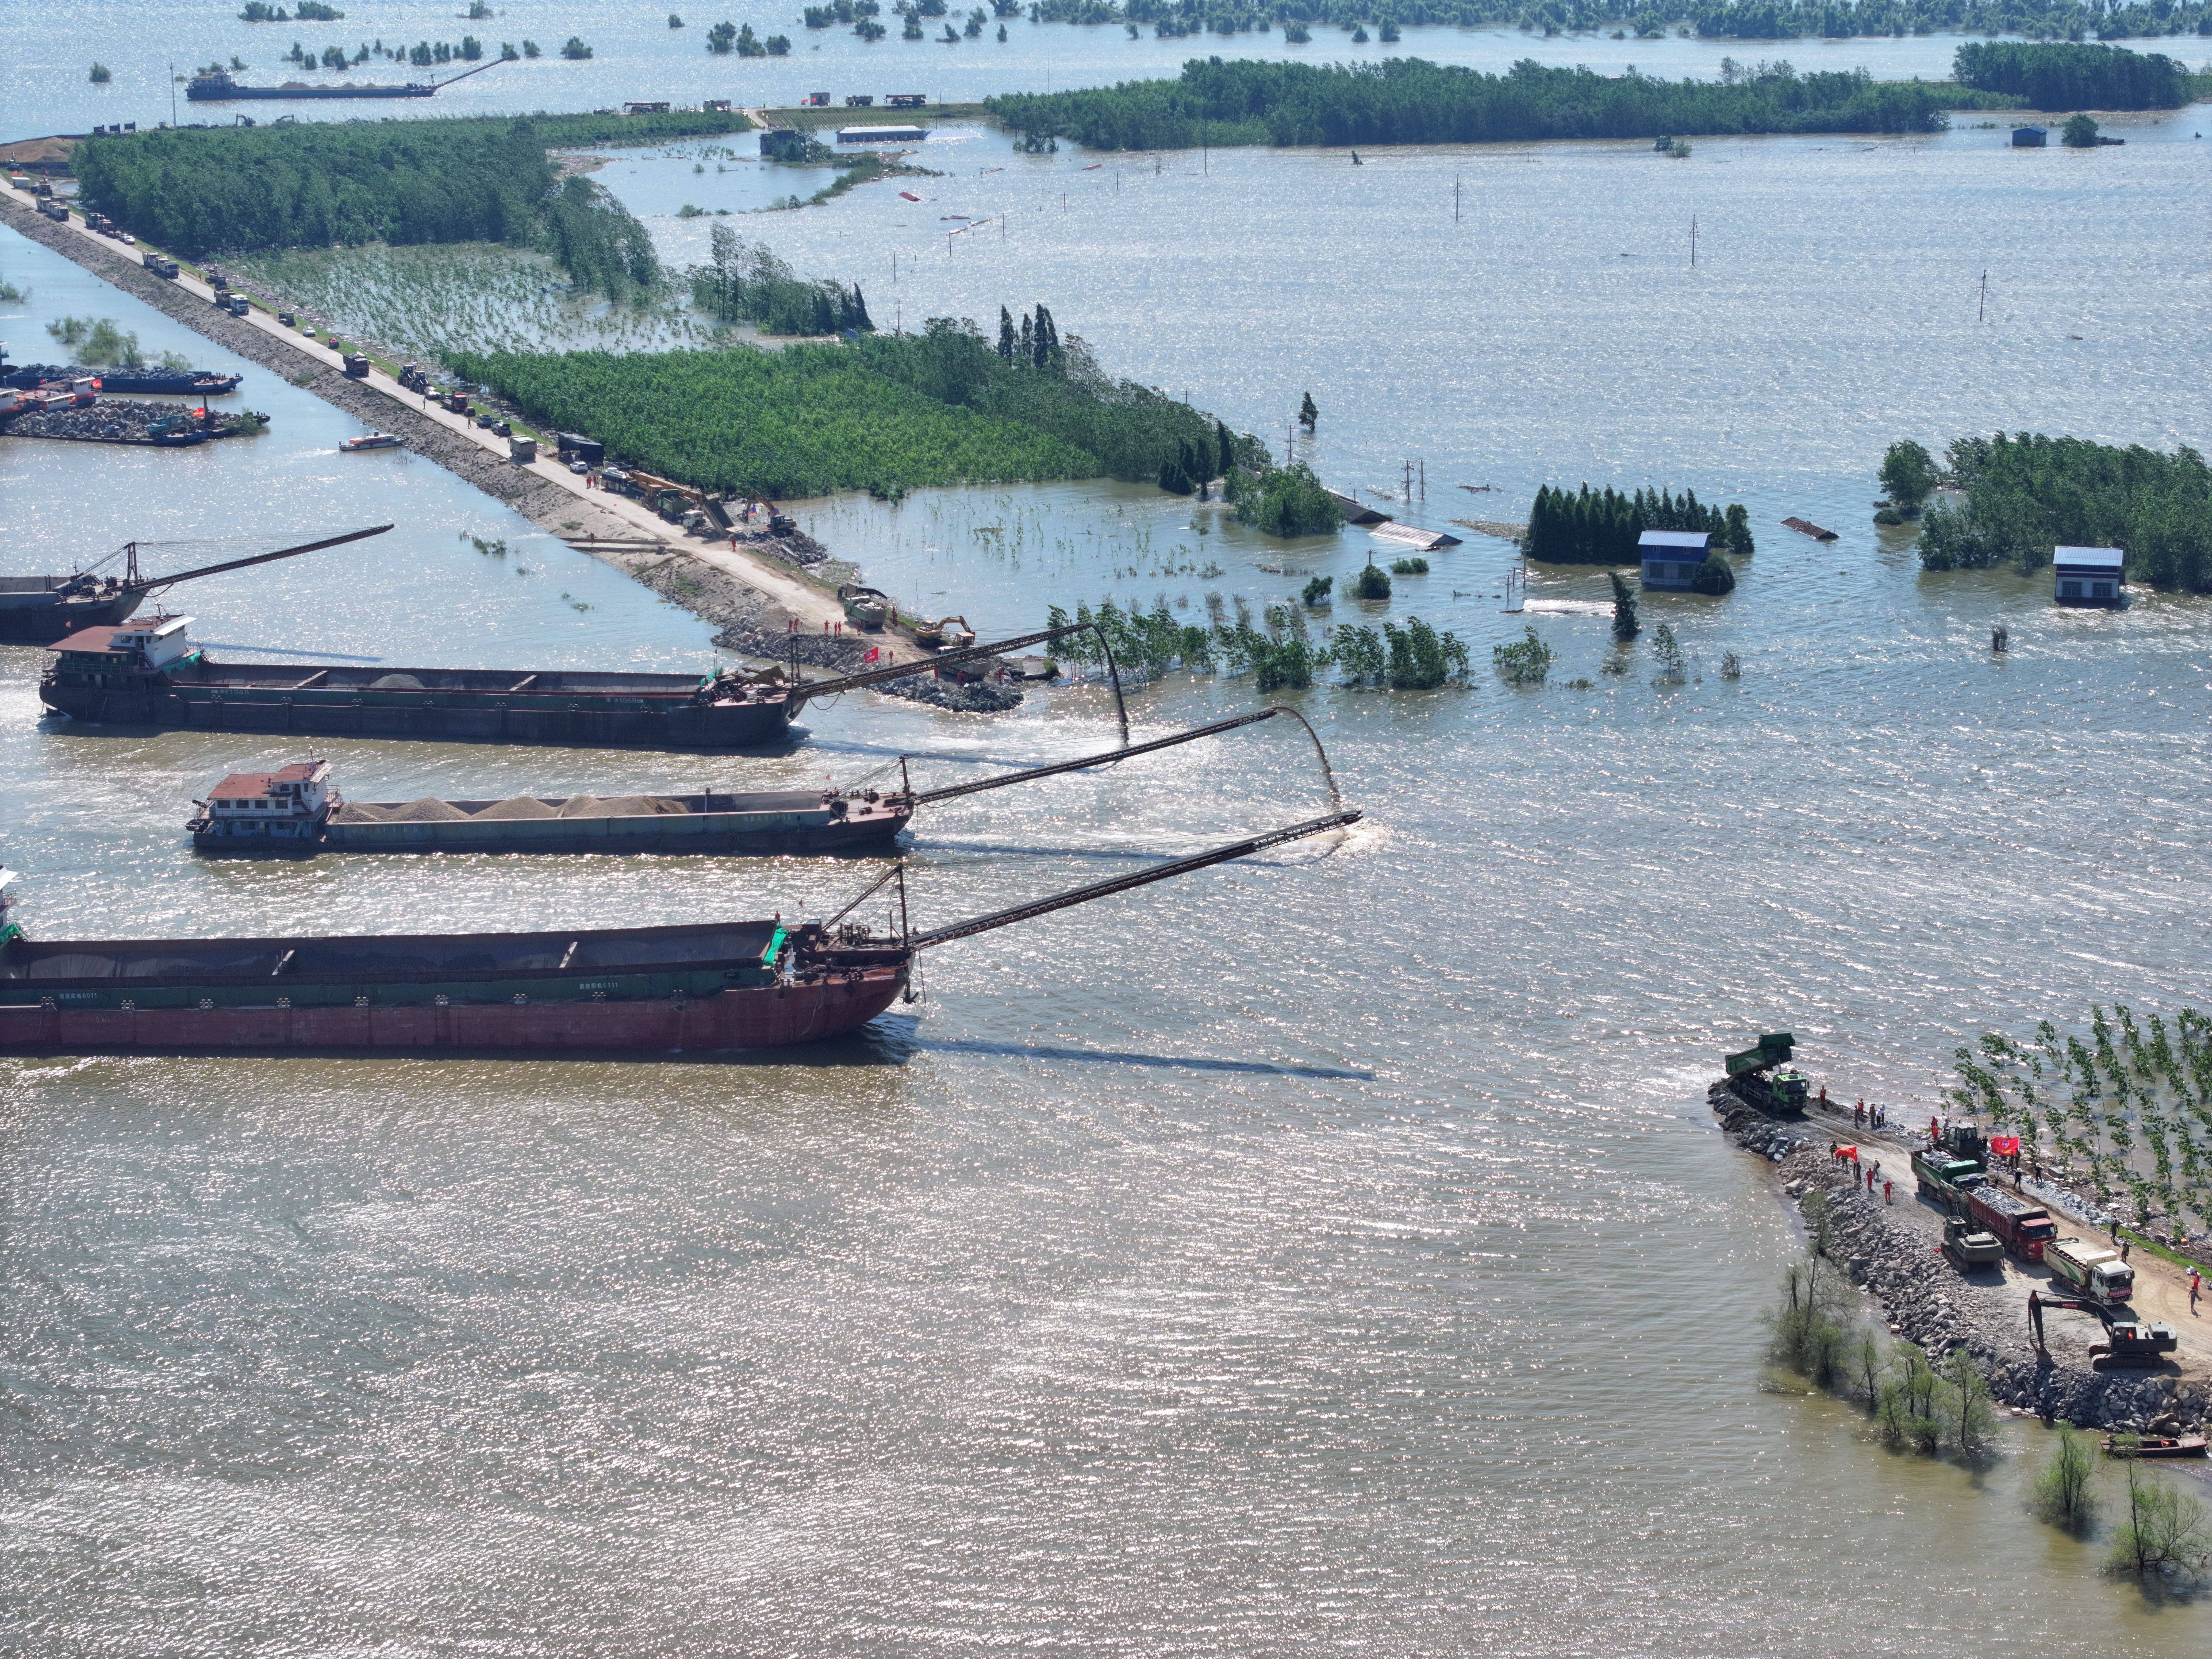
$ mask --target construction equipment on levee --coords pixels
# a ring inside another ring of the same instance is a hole
[[[1944,1221],[1940,1248],[1943,1255],[1962,1272],[1972,1272],[1976,1267],[1996,1266],[2006,1254],[2003,1241],[1961,1214],[1954,1213]]]
[[[2179,1348],[2179,1338],[2171,1326],[2117,1319],[2105,1305],[2087,1298],[2047,1297],[2031,1290],[2027,1306],[2036,1350],[2047,1355],[2043,1316],[2045,1310],[2055,1309],[2087,1312],[2102,1322],[2108,1339],[2106,1342],[2090,1344],[2088,1352],[2093,1369],[2123,1368],[2139,1369],[2157,1368]]]
[[[1726,1056],[1726,1088],[1745,1103],[1770,1116],[1798,1116],[1804,1113],[1809,1080],[1789,1064],[1794,1053],[1794,1036],[1787,1032],[1762,1035],[1755,1047]]]
[[[148,597],[178,584],[336,547],[383,534],[395,527],[386,524],[270,552],[156,576],[143,575],[139,568],[140,544],[134,540],[88,568],[68,575],[0,576],[0,642],[50,643],[90,627],[122,623],[132,616]],[[100,570],[118,557],[126,560],[121,576],[101,576]]]

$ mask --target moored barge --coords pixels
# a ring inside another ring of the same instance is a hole
[[[607,796],[518,796],[495,799],[419,799],[402,802],[350,802],[331,786],[328,763],[309,760],[269,773],[234,774],[218,783],[188,825],[197,851],[217,856],[334,853],[614,853],[803,854],[878,850],[895,838],[912,816],[910,799],[872,790],[849,795],[822,789]]]
[[[186,826],[198,852],[216,857],[313,856],[323,853],[714,854],[796,855],[881,852],[922,807],[1066,773],[1110,765],[1288,714],[1306,729],[1334,802],[1334,781],[1317,735],[1296,711],[1273,706],[1133,745],[925,791],[915,790],[902,756],[897,787],[590,796],[515,795],[498,799],[420,799],[376,803],[349,801],[334,786],[329,762],[313,759],[289,763],[274,771],[231,774],[216,785]]]
[[[244,568],[380,535],[393,528],[389,524],[303,545],[161,576],[143,576],[138,567],[139,544],[132,542],[99,562],[103,565],[119,555],[127,560],[123,575],[100,575],[98,567],[69,574],[0,576],[0,641],[49,643],[97,626],[118,624],[132,616],[149,594],[180,582]]]
[[[88,628],[58,641],[39,690],[47,709],[95,726],[175,726],[221,731],[337,736],[368,736],[704,751],[757,748],[784,741],[797,709],[811,698],[908,678],[1094,628],[1083,623],[941,654],[926,661],[868,668],[825,681],[802,682],[777,667],[750,674],[734,668],[708,675],[614,672],[221,664],[188,638],[189,617],[167,616]],[[1117,679],[1115,708],[1127,731]]]
[[[540,1058],[619,1050],[675,1052],[781,1047],[842,1036],[884,1012],[906,989],[916,952],[1350,824],[1361,815],[1342,811],[924,933],[901,927],[880,936],[844,917],[904,869],[899,864],[827,922],[787,924],[780,919],[625,928],[441,935],[33,941],[11,921],[0,926],[0,1052],[210,1053],[331,1050],[370,1053],[510,1050]]]
[[[190,617],[163,617],[87,629],[52,645],[55,658],[40,683],[40,699],[50,710],[94,724],[340,736],[378,736],[708,750],[760,746],[783,739],[790,720],[790,693],[781,679],[754,679],[734,671],[700,674],[217,663],[187,637]]]

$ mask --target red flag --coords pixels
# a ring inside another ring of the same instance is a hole
[[[2017,1155],[2021,1149],[2021,1138],[2016,1135],[2005,1136],[1991,1136],[1990,1142],[1991,1151],[2000,1155],[2011,1156]]]

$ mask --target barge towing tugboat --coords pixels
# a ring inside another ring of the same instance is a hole
[[[1085,623],[816,682],[799,681],[779,665],[752,673],[733,668],[709,674],[217,663],[186,636],[191,617],[167,615],[125,624],[92,626],[58,641],[39,692],[46,708],[91,725],[175,726],[229,732],[552,744],[697,752],[762,747],[785,742],[794,714],[807,700],[986,658],[1096,626]]]
[[[870,896],[896,879],[903,911],[904,864],[897,864],[827,921],[739,921],[660,927],[445,935],[33,941],[6,917],[0,891],[0,1053],[517,1052],[538,1058],[624,1051],[690,1052],[781,1047],[842,1036],[874,1018],[906,992],[916,952],[1357,823],[1358,811],[1344,811],[933,931],[878,933],[845,919]]]

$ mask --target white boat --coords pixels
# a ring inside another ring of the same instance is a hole
[[[341,446],[341,453],[362,452],[401,447],[402,440],[396,435],[380,432],[374,433],[345,440]]]

